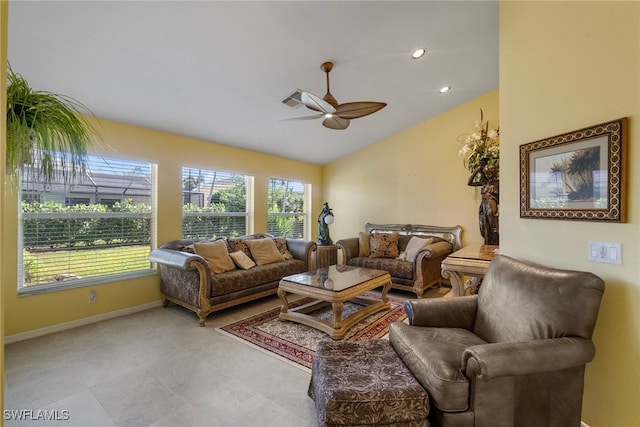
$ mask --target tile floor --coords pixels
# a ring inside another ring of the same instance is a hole
[[[72,426],[91,427],[114,426],[254,426],[295,427],[318,426],[313,402],[306,394],[310,376],[309,371],[279,359],[218,332],[216,328],[277,306],[280,302],[275,296],[209,315],[206,327],[200,328],[195,314],[179,307],[157,308],[5,346],[5,410],[33,410],[31,418],[37,418],[37,410],[46,410],[58,416],[58,421],[31,420],[27,421],[5,420],[5,426]],[[450,288],[432,289],[429,296],[443,296]]]

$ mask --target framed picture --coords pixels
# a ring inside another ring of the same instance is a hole
[[[627,117],[526,144],[520,145],[520,218],[555,219],[594,221],[625,222],[625,189],[626,139]]]

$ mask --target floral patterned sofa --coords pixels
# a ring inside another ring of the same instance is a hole
[[[354,266],[384,270],[390,273],[392,281],[392,287],[415,293],[418,298],[422,297],[425,290],[434,285],[441,285],[441,263],[449,254],[461,248],[461,235],[463,230],[461,226],[448,227],[412,224],[376,224],[366,223],[364,232],[360,232],[359,236],[340,240],[336,242],[336,246],[342,251],[343,263]]]
[[[161,280],[160,287],[164,306],[172,302],[193,311],[198,315],[200,326],[204,326],[206,316],[215,311],[274,294],[282,277],[311,270],[316,242],[282,237],[276,238],[268,234],[253,234],[236,238],[220,238],[212,240],[176,240],[164,244],[150,253],[150,261],[158,264]]]

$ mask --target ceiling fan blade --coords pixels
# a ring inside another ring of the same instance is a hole
[[[338,130],[342,130],[347,129],[350,123],[350,120],[344,119],[336,116],[332,116],[334,117],[327,118],[322,122],[323,126],[324,126],[331,129]]]
[[[354,119],[358,118],[363,117],[376,112],[383,108],[388,104],[380,102],[351,102],[338,105],[334,114],[344,119]]]
[[[305,106],[311,109],[316,111],[320,111],[324,113],[334,113],[336,110],[332,105],[317,96],[312,94],[308,92],[302,92],[301,96],[301,100]]]
[[[279,120],[282,121],[291,121],[306,120],[310,120],[322,118],[326,115],[323,113],[319,114],[318,114],[307,116],[296,117]]]

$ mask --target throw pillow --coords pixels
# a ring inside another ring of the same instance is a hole
[[[246,242],[253,237],[241,238],[243,239],[235,238],[227,238],[227,242],[231,250],[230,252],[242,251],[251,259],[251,252]]]
[[[434,240],[431,238],[424,238],[413,236],[408,243],[406,249],[400,254],[399,259],[405,260],[412,263],[415,262],[418,252],[426,246],[431,244]]]
[[[189,245],[178,245],[176,246],[176,250],[183,252],[185,252],[195,254],[195,252],[193,244]]]
[[[398,241],[398,233],[372,233],[370,236],[370,251],[369,258],[396,258],[399,256]]]
[[[205,260],[214,274],[219,274],[228,271],[235,270],[235,265],[228,252],[227,246],[224,240],[217,240],[212,242],[198,242],[194,243],[194,249],[196,254],[202,256]]]
[[[359,235],[359,251],[358,256],[361,257],[368,257],[370,253],[370,234],[368,233],[360,232]]]
[[[242,251],[237,251],[229,254],[230,256],[238,267],[244,270],[248,270],[257,264]]]
[[[281,261],[283,261],[284,257],[277,248],[273,239],[271,238],[263,238],[261,239],[256,239],[248,240],[247,242],[253,258],[257,265],[263,265]]]
[[[293,255],[288,251],[288,249],[285,237],[277,237],[273,239],[275,244],[279,251],[283,256],[284,259],[287,260],[293,259]]]

